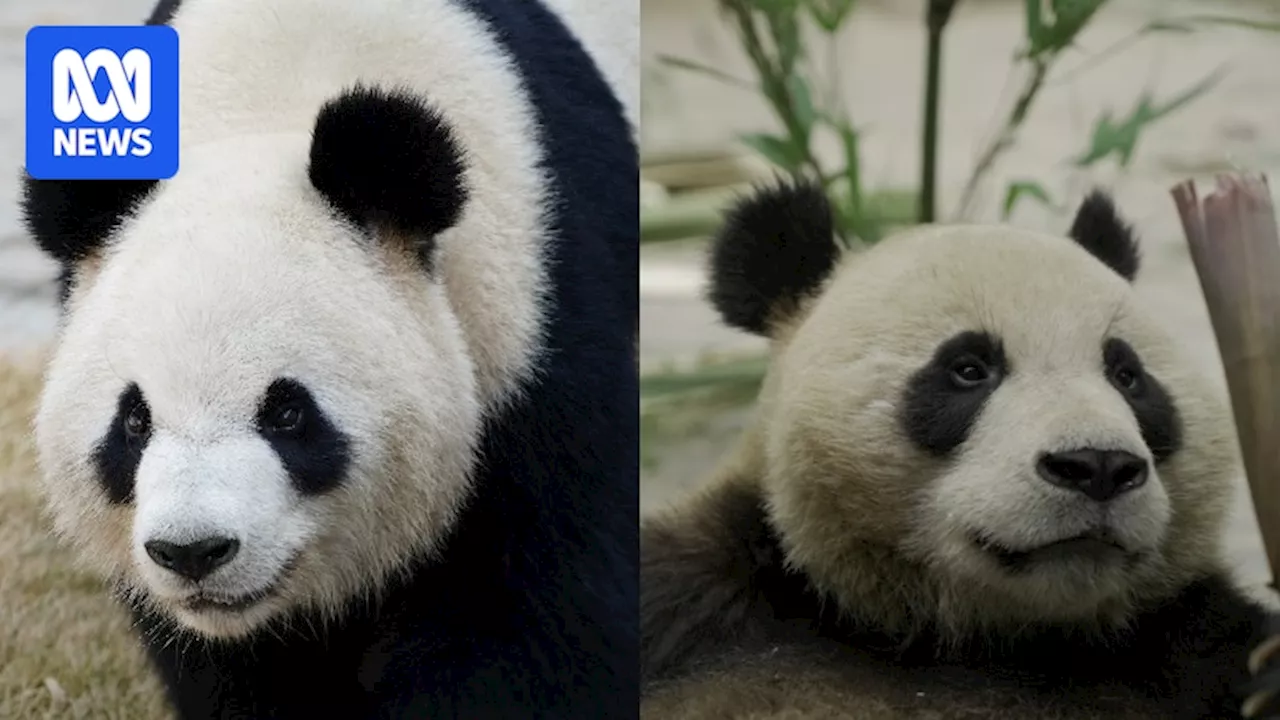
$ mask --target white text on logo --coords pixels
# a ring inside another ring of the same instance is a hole
[[[94,123],[107,123],[122,115],[131,123],[140,123],[151,114],[151,58],[147,52],[138,48],[131,49],[121,57],[106,48],[95,49],[82,57],[75,49],[65,48],[53,57],[53,112],[58,122],[69,123],[77,120],[83,115]],[[102,154],[122,156],[129,153],[139,157],[149,155],[152,149],[149,129],[144,127],[127,128],[54,128],[54,155],[90,156],[99,155],[97,146],[101,146]],[[99,102],[92,78],[100,71],[105,72],[111,88],[105,100]]]

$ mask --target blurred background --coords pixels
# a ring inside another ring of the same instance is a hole
[[[702,482],[747,419],[764,365],[762,340],[722,327],[702,297],[705,238],[715,230],[723,203],[754,181],[817,168],[826,179],[850,244],[872,243],[894,229],[922,221],[1000,221],[1064,233],[1076,205],[1091,185],[1109,187],[1142,239],[1145,259],[1138,290],[1225,392],[1225,381],[1208,317],[1169,190],[1184,178],[1211,181],[1215,172],[1240,169],[1280,174],[1280,2],[1268,0],[642,0],[644,63],[642,142],[644,189],[642,264],[642,506],[647,513],[678,499]],[[1229,542],[1232,561],[1247,584],[1266,582],[1267,570],[1247,488],[1241,476]],[[939,38],[935,92],[928,93],[930,35]],[[955,6],[946,24],[927,22],[928,9]],[[923,137],[928,116],[936,123],[936,146],[928,152]]]
[[[24,161],[25,123],[24,76],[25,34],[30,27],[38,25],[140,24],[149,14],[155,0],[0,0],[0,96],[5,99],[0,105],[0,159],[5,164],[0,169],[0,351],[25,350],[48,340],[56,321],[56,266],[40,255],[21,229],[18,204],[19,180]]]
[[[28,434],[39,387],[40,353],[54,334],[56,322],[56,266],[39,254],[21,227],[17,197],[25,143],[24,63],[26,31],[34,25],[103,25],[140,24],[149,14],[155,0],[0,0],[0,129],[0,720],[162,720],[173,717],[165,705],[160,684],[148,665],[125,612],[107,593],[101,581],[76,562],[71,551],[53,538],[36,489],[36,463]]]

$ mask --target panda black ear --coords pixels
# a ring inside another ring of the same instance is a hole
[[[464,182],[463,152],[452,131],[439,112],[422,99],[407,92],[357,86],[326,102],[318,113],[311,146],[308,173],[311,183],[336,209],[358,225],[390,230],[408,235],[418,242],[418,252],[429,268],[434,236],[457,223],[468,195]]]
[[[65,272],[81,261],[101,250],[120,223],[151,191],[158,183],[153,180],[126,181],[90,180],[38,180],[23,172],[22,216],[25,226],[43,252],[61,264]]]
[[[1132,228],[1120,218],[1111,197],[1101,190],[1094,190],[1084,200],[1078,210],[1068,235],[1077,243],[1121,276],[1131,282],[1135,279],[1140,265],[1140,253]]]
[[[813,182],[779,183],[772,186],[758,187],[749,195],[739,200],[725,214],[724,223],[710,248],[708,299],[728,325],[759,335],[769,335],[771,323],[781,320],[794,310],[801,299],[815,290],[831,272],[841,252],[834,240],[832,210],[823,187]]]

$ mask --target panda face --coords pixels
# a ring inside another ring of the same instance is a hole
[[[273,137],[184,150],[184,171],[155,190],[100,258],[80,269],[37,415],[36,435],[47,493],[59,531],[76,543],[90,566],[105,570],[138,599],[176,619],[181,627],[211,636],[240,636],[302,608],[329,614],[375,590],[410,559],[435,551],[466,496],[482,416],[473,366],[460,327],[440,284],[430,279],[413,249],[375,239],[333,209],[307,179],[308,138]]]
[[[1129,283],[1072,242],[1009,228],[931,228],[888,241],[844,263],[798,325],[779,333],[784,341],[766,387],[763,417],[771,510],[793,558],[839,598],[867,585],[867,566],[851,561],[873,549],[920,570],[939,605],[966,621],[1078,620],[1122,609],[1135,599],[1157,594],[1216,563],[1220,530],[1235,469],[1230,419],[1225,407],[1140,306]]]

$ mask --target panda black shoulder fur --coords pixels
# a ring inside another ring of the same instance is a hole
[[[844,258],[834,243],[830,211],[822,189],[801,184],[762,188],[732,209],[712,252],[710,299],[728,324],[772,339],[771,361],[754,420],[709,486],[688,504],[647,519],[642,527],[641,569],[643,716],[655,718],[804,718],[1022,720],[1237,718],[1248,695],[1259,718],[1277,711],[1263,702],[1280,684],[1273,668],[1251,679],[1248,660],[1266,661],[1277,646],[1268,612],[1240,593],[1227,577],[1219,541],[1239,460],[1227,405],[1139,306],[1131,286],[1139,261],[1136,244],[1106,194],[1095,193],[1080,207],[1068,240],[1005,227],[931,227],[910,231]]]
[[[181,42],[182,170],[164,182],[25,182],[24,212],[35,239],[64,267],[64,317],[36,420],[36,439],[55,525],[91,565],[117,581],[182,717],[622,718],[637,712],[636,552],[638,409],[634,338],[638,311],[638,163],[635,145],[637,4],[628,0],[189,0],[161,2],[150,22],[175,25]]]

